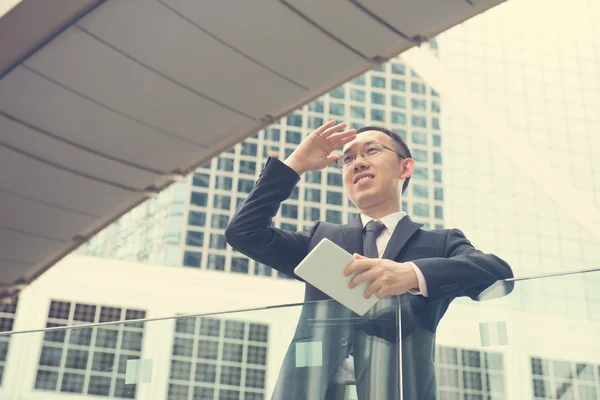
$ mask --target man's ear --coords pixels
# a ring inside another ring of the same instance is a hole
[[[410,158],[406,158],[408,159],[404,159],[403,166],[399,178],[401,179],[405,179],[412,176],[416,165],[414,160]]]

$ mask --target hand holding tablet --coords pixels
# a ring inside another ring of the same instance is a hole
[[[351,289],[348,286],[349,282],[356,274],[346,278],[343,273],[346,267],[356,260],[350,253],[349,253],[328,239],[323,239],[304,259],[294,270],[295,274],[310,284],[345,306],[362,317],[380,300],[375,296],[371,296],[368,300],[363,296],[370,282],[364,282]]]

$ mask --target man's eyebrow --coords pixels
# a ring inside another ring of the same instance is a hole
[[[366,142],[361,145],[367,145],[375,143],[375,140],[370,140]],[[351,145],[350,147],[346,149],[343,153],[345,155],[347,154],[352,147]]]

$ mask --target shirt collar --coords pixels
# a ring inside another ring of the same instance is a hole
[[[380,220],[385,226],[387,230],[391,233],[393,233],[395,229],[398,224],[407,214],[403,211],[399,211],[385,216],[380,219]],[[366,227],[367,223],[374,219],[361,213],[360,215],[363,226],[363,228]]]

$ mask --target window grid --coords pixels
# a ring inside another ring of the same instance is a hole
[[[12,303],[0,305],[0,332],[9,332],[13,330],[14,322],[18,301],[16,298]],[[7,356],[12,335],[0,336],[0,387],[2,387],[4,373],[7,361]]]
[[[234,394],[234,399],[245,399],[264,398],[265,394],[267,359],[268,325],[237,320],[229,320],[218,318],[193,317],[177,319],[175,324],[167,400],[192,400],[198,391],[204,391],[214,398],[224,398]],[[253,354],[264,354],[265,358],[258,363],[251,360]]]
[[[136,398],[136,385],[125,385],[126,361],[130,359],[140,359],[144,328],[144,323],[130,323],[98,327],[78,328],[46,332],[42,344],[34,389],[39,390],[105,396],[119,398]],[[47,327],[67,326],[80,324],[130,320],[145,318],[145,311],[51,300],[47,321]]]
[[[438,346],[436,350],[436,371],[438,395],[440,399],[454,399],[485,398],[491,400],[505,399],[504,364],[504,357],[502,353],[486,352],[473,349],[466,349]]]
[[[570,361],[544,359],[540,357],[532,357],[530,362],[531,366],[532,382],[532,391],[535,399],[558,399],[567,398],[575,400],[584,400],[600,398],[600,365]]]

